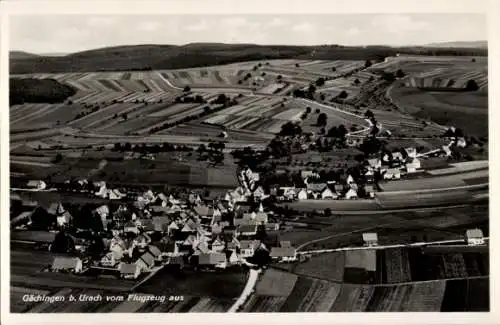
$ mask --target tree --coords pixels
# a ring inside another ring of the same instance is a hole
[[[316,91],[316,87],[312,84],[310,84],[308,89],[308,93],[311,94],[312,94]]]
[[[317,121],[317,125],[320,126],[324,126],[322,127],[326,126],[327,122],[327,115],[324,113],[320,113],[318,116]]]
[[[477,59],[473,58],[472,57],[471,62],[476,62],[476,60]]]
[[[297,63],[296,62],[295,67],[299,68],[297,67],[300,67],[299,63]]]
[[[393,73],[389,72],[384,72],[381,77],[381,79],[382,79],[388,82],[392,82],[395,81],[395,77]]]
[[[360,84],[360,80],[359,79],[355,79],[354,82],[355,85],[359,85]]]
[[[61,154],[59,153],[57,153],[55,157],[53,159],[53,163],[57,163],[61,162],[63,158]]]
[[[476,91],[480,88],[479,87],[475,80],[472,79],[468,81],[466,86],[466,90],[469,91]]]
[[[191,91],[191,87],[188,85],[186,85],[183,90],[185,92],[190,92]]]
[[[340,94],[339,93],[338,98],[343,99],[347,98],[348,96],[347,92],[344,90],[342,90]]]
[[[205,106],[203,109],[205,114],[211,113],[209,112],[211,111],[209,106]]]
[[[277,75],[276,79],[278,80],[282,80],[282,75]]]
[[[325,218],[326,217],[331,217],[332,213],[331,209],[330,208],[326,208],[324,211]]]
[[[372,111],[368,109],[365,113],[364,116],[370,119],[374,118],[374,113]]]
[[[336,71],[336,67],[332,67],[331,69],[333,73],[334,72]]]
[[[311,107],[309,106],[306,107],[306,112],[307,114],[311,113]]]
[[[128,118],[128,114],[126,113],[122,113],[122,115],[121,115],[123,119],[123,120],[127,120]]]
[[[370,60],[366,60],[364,66],[366,68],[368,68],[372,66],[372,62]]]
[[[318,107],[315,111],[316,114],[319,114],[320,113],[320,109]]]
[[[320,100],[323,101],[325,100],[325,95],[324,94],[320,94]]]
[[[316,86],[320,87],[324,85],[325,83],[325,79],[322,77],[321,77],[317,79],[315,83],[316,83]]]
[[[402,69],[398,69],[396,72],[396,78],[401,78],[405,77],[405,74]]]

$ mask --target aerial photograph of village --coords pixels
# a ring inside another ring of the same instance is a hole
[[[486,312],[490,310],[489,249],[488,78],[487,22],[484,14],[441,14],[245,15],[177,15],[135,16],[105,15],[11,16],[9,20],[10,210],[10,267],[10,301],[10,313],[202,313],[367,312]]]

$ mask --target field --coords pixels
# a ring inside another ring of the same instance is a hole
[[[490,279],[486,278],[455,280],[442,280],[393,285],[358,285],[332,282],[306,276],[299,276],[288,296],[271,296],[262,294],[257,290],[244,305],[242,312],[382,312],[396,312],[411,311],[415,312],[462,311],[489,311],[489,302],[486,297],[475,301],[472,295],[475,291],[488,285]]]

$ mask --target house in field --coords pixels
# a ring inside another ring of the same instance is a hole
[[[307,200],[308,198],[308,191],[305,189],[300,189],[297,194],[297,199],[300,200]]]
[[[369,247],[378,245],[378,238],[377,233],[363,233],[362,235],[363,241],[365,246],[369,246]]]
[[[406,169],[407,173],[414,173],[419,169],[421,168],[421,163],[419,159],[417,158],[410,158],[406,164]]]
[[[337,194],[332,191],[329,187],[325,187],[321,193],[320,195],[321,199],[335,199],[339,196]]]
[[[240,255],[242,258],[246,258],[251,257],[253,256],[257,248],[260,246],[261,242],[258,240],[241,240],[239,243],[240,251]]]
[[[345,197],[347,199],[354,199],[358,198],[358,196],[357,191],[352,188],[351,188],[346,192]]]
[[[38,191],[43,190],[45,190],[47,186],[45,182],[41,180],[30,180],[29,182],[28,180],[27,186],[28,188],[33,189]]]
[[[292,247],[272,247],[270,253],[270,257],[274,260],[276,260],[280,262],[292,262],[297,260],[297,258],[296,249]]]
[[[466,232],[466,238],[468,245],[472,246],[485,244],[485,240],[481,229],[476,228],[474,229],[468,229]]]
[[[383,176],[385,180],[386,179],[390,180],[393,179],[400,179],[401,177],[401,173],[399,168],[388,168],[384,174]]]
[[[51,270],[54,272],[71,272],[77,274],[82,272],[83,270],[83,262],[80,258],[76,257],[56,256],[53,261],[53,262],[51,266]]]
[[[141,268],[141,270],[149,271],[154,267],[155,263],[155,257],[149,252],[145,252],[136,260],[135,264]]]
[[[201,266],[205,266],[219,268],[225,268],[227,265],[227,261],[226,254],[224,253],[215,253],[211,252],[211,253],[204,254],[200,254],[198,257],[198,264]]]
[[[120,276],[125,279],[136,279],[140,276],[141,272],[141,268],[138,264],[134,263],[120,263],[118,267],[118,268],[120,272]]]
[[[467,142],[466,142],[465,138],[461,137],[458,137],[456,141],[456,146],[460,148],[465,148],[467,146]]]

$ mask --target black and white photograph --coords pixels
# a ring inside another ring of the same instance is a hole
[[[490,282],[489,127],[489,101],[488,16],[486,2],[483,12],[262,14],[8,14],[8,29],[8,83],[9,107],[2,113],[9,120],[8,155],[9,200],[9,241],[9,263],[1,266],[9,271],[9,312],[13,314],[50,313],[218,313],[491,312],[492,308]]]

